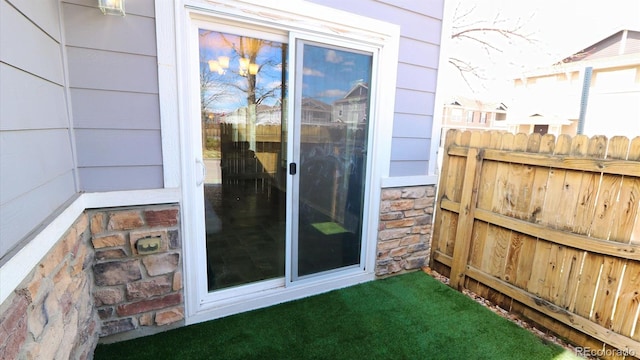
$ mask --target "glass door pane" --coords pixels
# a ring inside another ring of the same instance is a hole
[[[298,212],[297,235],[293,241],[294,257],[293,276],[294,280],[299,277],[352,266],[359,266],[361,261],[363,211],[369,118],[369,85],[371,81],[372,54],[300,41],[297,50],[298,91],[302,92],[296,98],[298,109],[296,115],[300,122],[296,139],[299,139],[299,179],[297,204]]]
[[[279,42],[200,29],[199,33],[202,157],[206,173],[203,192],[205,212],[208,290],[213,291],[284,276],[285,247],[286,187],[286,138],[285,97],[287,44]]]

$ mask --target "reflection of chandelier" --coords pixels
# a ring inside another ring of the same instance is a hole
[[[216,60],[209,60],[208,62],[209,68],[211,72],[216,72],[220,75],[223,75],[226,71],[226,70],[229,66],[229,57],[225,56],[221,56]]]
[[[226,56],[221,56],[214,60],[209,60],[208,63],[209,69],[211,72],[215,72],[221,75],[225,74],[227,69],[229,68],[230,59]],[[238,74],[242,76],[255,75],[257,74],[259,69],[259,64],[251,63],[249,59],[245,58],[240,58],[239,63]]]
[[[239,61],[239,74],[242,76],[252,75],[256,75],[259,69],[258,65],[254,63],[250,63],[250,60],[246,58],[240,58]]]

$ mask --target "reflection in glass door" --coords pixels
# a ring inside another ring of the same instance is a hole
[[[293,241],[292,279],[295,280],[308,275],[361,266],[363,211],[365,187],[369,117],[369,87],[372,69],[372,54],[306,42],[298,40],[297,47],[295,117],[297,121],[295,143],[299,145],[299,175],[294,207],[294,213],[298,213],[297,228]]]
[[[202,157],[206,173],[203,190],[205,213],[208,291],[213,291],[284,276],[286,208],[286,146],[285,85],[287,47],[284,43],[199,29],[201,127]]]

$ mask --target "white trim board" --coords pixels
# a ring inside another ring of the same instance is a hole
[[[382,178],[381,188],[407,187],[414,186],[436,185],[438,180],[438,175],[421,175],[419,176],[390,177]]]
[[[161,128],[164,186],[171,188],[180,186],[181,175],[180,160],[180,125],[178,121],[180,111],[178,98],[179,98],[177,71],[177,57],[175,11],[172,6],[167,6],[167,0],[155,0],[157,57],[158,71],[159,103]]]
[[[29,242],[6,262],[0,269],[0,303],[4,302],[72,226],[85,210],[93,208],[106,208],[110,207],[148,205],[180,202],[180,189],[169,189],[124,191],[97,193],[83,193],[69,205]]]
[[[196,314],[185,318],[186,325],[190,325],[239,313],[267,307],[294,300],[351,286],[366,282],[375,280],[375,274],[360,273],[330,280],[308,283],[304,285],[287,288],[277,288],[266,290],[258,297],[249,295],[245,297],[235,297],[217,307],[200,311]]]

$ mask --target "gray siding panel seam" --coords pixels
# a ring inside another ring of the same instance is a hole
[[[66,169],[66,171],[62,172],[55,176],[50,178],[38,185],[29,189],[29,191],[22,192],[22,193],[16,196],[11,198],[0,204],[0,206],[5,206],[9,205],[32,193],[37,190],[41,189],[51,184],[55,183],[55,181],[69,174],[73,173],[73,169]]]
[[[68,136],[71,148],[71,159],[73,166],[72,172],[74,185],[74,189],[75,193],[79,193],[81,189],[81,184],[78,169],[78,154],[76,140],[77,139],[74,127],[74,118],[72,98],[70,90],[70,78],[68,56],[66,44],[65,22],[62,8],[63,6],[62,2],[58,0],[58,23],[61,40],[61,48],[60,48],[63,66],[63,77],[65,84],[64,94],[68,125]]]
[[[426,13],[420,12],[404,7],[402,7],[387,1],[384,1],[376,0],[376,2],[392,7],[406,11],[411,13],[416,14],[422,17],[426,17],[432,19],[441,21],[443,16],[443,14],[441,13],[437,14],[441,17],[436,17],[432,15]]]
[[[100,12],[100,11],[97,5],[98,1],[97,0],[95,1],[96,5],[96,6],[87,5],[79,3],[66,1],[61,1],[61,3],[90,9],[97,11],[95,12]],[[135,14],[130,11],[131,4],[128,4],[127,7],[126,12],[126,16],[129,17],[139,17],[146,18],[155,19],[155,17],[151,15],[146,15],[137,13]]]
[[[403,35],[399,38],[404,39],[406,39],[414,41],[439,47],[442,45],[439,43],[437,43],[429,41],[425,41],[425,40],[412,37],[404,35]]]
[[[444,5],[440,7],[438,12],[429,13],[420,11],[412,10],[414,9],[407,6],[401,6],[397,4],[393,1],[385,0],[374,0],[379,3],[406,10],[413,13],[433,19],[437,20],[441,20],[443,16],[444,12]],[[404,3],[406,4],[410,4],[415,6],[416,4],[425,5],[432,5],[434,2],[429,2],[425,0],[421,1],[409,0]]]
[[[52,80],[31,72],[25,69],[16,66],[10,63],[8,63],[4,61],[0,61],[0,63],[1,63],[7,66],[20,71],[24,73],[34,77],[45,81],[58,86],[62,88],[65,85]]]
[[[158,127],[152,128],[143,128],[121,127],[111,127],[107,128],[103,127],[91,127],[79,126],[75,126],[74,129],[76,130],[107,131],[115,130],[134,131],[159,131],[162,129]]]
[[[120,54],[131,55],[135,56],[153,58],[157,58],[157,55],[153,54],[146,54],[136,53],[124,51],[111,50],[98,48],[95,48],[83,46],[78,46],[66,44],[67,45],[65,45],[67,49],[74,49],[89,50],[103,52],[111,54]]]
[[[0,206],[5,206],[36,190],[46,186],[51,183],[52,183],[57,179],[67,175],[74,172],[74,168],[67,168],[69,169],[64,169],[60,172],[46,179],[46,180],[35,186],[31,187],[27,190],[15,195],[8,199],[7,199],[1,203],[0,202]]]
[[[412,112],[402,111],[396,111],[393,113],[400,115],[400,114],[405,115],[418,115],[429,116],[433,116],[433,114],[425,113]]]
[[[105,166],[98,165],[94,165],[96,166],[90,165],[78,166],[79,169],[109,169],[130,168],[156,168],[163,165],[162,163],[156,163],[158,164],[128,165],[103,165]]]
[[[73,86],[68,89],[87,90],[108,91],[118,93],[124,93],[139,94],[158,95],[159,93],[158,91],[154,92],[142,91],[125,91],[114,89],[93,88],[89,87]]]
[[[41,128],[35,128],[15,129],[4,129],[0,131],[3,133],[22,133],[20,132],[28,133],[32,133],[42,131],[60,130],[64,130],[66,131],[70,129],[67,127],[43,127]]]
[[[429,137],[410,136],[395,136],[394,134],[393,138],[396,139],[417,139],[424,140],[431,139],[430,135]]]
[[[29,22],[35,27],[37,28],[50,38],[55,42],[59,44],[60,44],[60,41],[53,36],[47,31],[38,24],[33,21],[30,17],[25,14],[8,0],[6,0],[7,4],[12,7],[15,11],[21,15]]]
[[[12,200],[14,201],[1,205],[3,217],[0,221],[0,232],[4,242],[0,244],[0,259],[4,260],[5,256],[20,248],[20,245],[33,234],[37,233],[44,225],[50,222],[60,208],[69,202],[69,200],[78,194],[66,184],[71,183],[65,180],[64,177],[73,176],[73,172],[68,172],[57,178],[51,179],[51,181],[44,185],[33,189],[19,198]],[[36,203],[45,193],[53,193],[49,202],[39,203],[37,207],[29,206]],[[28,226],[16,226],[16,224],[23,225]],[[48,187],[54,187],[49,190]]]
[[[427,91],[413,88],[405,87],[398,86],[397,89],[399,89],[411,91],[418,92],[422,93],[435,94],[435,91]]]
[[[136,16],[150,18],[155,18],[153,12],[154,8],[149,14],[144,14],[139,11],[145,9],[140,9],[140,6],[144,6],[150,2],[145,2],[138,0],[134,0],[127,3],[126,10],[126,16]],[[71,5],[80,6],[93,9],[97,12],[101,12],[100,11],[97,5],[98,2],[93,0],[89,1],[84,1],[62,0],[61,3]],[[149,3],[153,4],[153,0]],[[92,5],[86,5],[90,3]]]
[[[424,65],[412,63],[404,61],[398,61],[399,66],[401,64],[411,66],[418,67],[426,69],[433,70],[437,71],[438,69],[439,68],[435,67]]]

